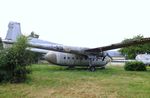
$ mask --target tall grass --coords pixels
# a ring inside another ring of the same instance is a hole
[[[0,98],[149,98],[150,96],[150,72],[148,67],[148,71],[144,72],[136,72],[124,71],[123,67],[115,66],[108,66],[106,69],[102,70],[99,69],[95,72],[90,72],[85,69],[77,68],[78,69],[68,70],[66,68],[57,66],[41,65],[35,65],[31,66],[32,72],[32,74],[28,75],[29,79],[24,83],[20,84],[0,84]]]

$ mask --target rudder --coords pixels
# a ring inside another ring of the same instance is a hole
[[[9,22],[8,27],[7,36],[6,34],[5,40],[9,40],[16,41],[18,37],[22,35],[21,30],[20,23],[16,22]]]

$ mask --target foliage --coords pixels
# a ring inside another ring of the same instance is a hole
[[[122,54],[126,56],[127,59],[134,59],[135,58],[137,54],[150,53],[150,49],[149,46],[150,48],[150,43],[145,43],[147,44],[142,44],[134,46],[133,46],[122,48],[119,50]],[[142,35],[138,35],[132,38],[123,40],[122,42],[127,42],[133,40],[137,40],[143,38],[143,36]]]
[[[17,43],[13,44],[12,47],[1,51],[0,56],[0,81],[8,81],[18,83],[16,82],[21,82],[25,81],[26,77],[26,76],[29,72],[30,70],[26,67],[29,66],[32,62],[33,58],[32,57],[32,53],[30,51],[26,50],[27,44],[27,38],[24,36],[20,36],[22,37],[18,38]]]
[[[43,57],[42,53],[35,52],[31,52],[30,50],[30,60],[32,64],[37,64],[40,59],[42,59],[42,55]]]
[[[0,50],[4,49],[3,48],[2,40],[0,36]]]
[[[125,66],[124,67],[125,70],[128,71],[146,71],[147,70],[145,64],[141,62],[137,61],[133,61],[131,62],[126,62]]]

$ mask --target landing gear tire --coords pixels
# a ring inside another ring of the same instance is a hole
[[[89,69],[89,71],[93,72],[97,70],[96,69],[95,66],[90,66]]]

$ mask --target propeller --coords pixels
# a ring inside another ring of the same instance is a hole
[[[103,62],[107,56],[112,60],[113,60],[111,56],[106,52],[101,53],[103,54],[102,57],[103,57],[102,60]]]

